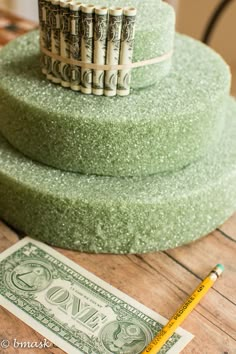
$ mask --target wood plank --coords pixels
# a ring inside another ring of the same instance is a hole
[[[233,304],[215,290],[216,283],[213,288],[201,302],[196,311],[220,329],[229,334],[232,338],[236,339],[236,335],[235,331],[236,325],[236,320],[235,305]],[[174,259],[170,258],[164,258],[162,254],[158,254],[158,260],[155,254],[151,255],[147,255],[141,256],[152,268],[159,269],[162,264],[162,274],[177,287],[182,290],[181,300],[178,306],[188,297],[200,282],[199,278],[187,270],[183,268],[180,264],[176,263]],[[209,270],[201,276],[203,278],[208,274]]]
[[[19,241],[19,236],[13,231],[8,227],[0,220],[0,252],[1,252],[9,247],[15,243]]]
[[[127,256],[107,255],[91,255],[65,250],[58,249],[59,251],[82,266],[139,301],[168,318],[174,313],[177,308],[190,293],[199,282],[199,279],[184,268],[168,255],[164,253],[156,253],[139,256],[131,255]],[[204,353],[208,354],[215,353],[223,354],[224,352],[233,353],[236,343],[233,339],[233,332],[230,326],[232,308],[229,304],[227,299],[225,299],[213,289],[212,289],[204,300],[184,323],[183,327],[190,331],[196,336],[183,352],[184,354],[199,353],[199,348],[204,348]],[[5,338],[6,334],[10,338],[15,338],[17,333],[20,341],[22,338],[31,342],[34,338],[43,338],[6,311],[1,309],[0,314],[0,320],[4,325],[4,330],[0,329],[0,337]],[[46,352],[61,354],[60,349],[54,348]],[[222,315],[224,309],[225,316],[230,319],[223,322]],[[7,351],[5,353],[16,353],[16,351]],[[44,353],[43,349],[39,353]]]
[[[38,354],[62,354],[65,352],[60,349],[54,346],[54,344],[47,340],[46,341],[47,345],[50,345],[50,348],[35,349],[27,349],[27,347],[23,349],[19,346],[17,349],[17,343],[14,344],[15,338],[17,342],[28,342],[32,343],[34,342],[38,343],[43,342],[45,338],[28,326],[21,321],[5,309],[0,306],[0,323],[5,325],[0,327],[0,345],[3,340],[9,341],[9,348],[2,350],[0,348],[0,353],[13,354],[33,354],[31,353]]]
[[[235,241],[236,241],[236,212],[228,221],[221,226],[219,227],[219,231],[220,230]]]
[[[63,251],[69,258],[74,260],[82,266],[139,301],[168,318],[172,315],[199,282],[197,278],[184,269],[164,253],[157,253],[139,256],[91,255],[78,254],[70,251]],[[226,300],[218,310],[218,302],[222,301],[222,297],[213,290],[211,290],[208,295],[204,303],[199,306],[184,323],[183,327],[191,332],[196,336],[194,339],[182,353],[194,353],[194,348],[201,348],[203,342],[207,349],[206,353],[224,353],[224,351],[232,352],[236,346],[236,342],[231,336],[235,331],[231,328],[231,318],[233,305]],[[230,320],[223,322],[224,317],[229,317]],[[183,282],[179,284],[179,279]]]
[[[210,269],[218,263],[222,263],[225,267],[225,271],[219,281],[217,281],[214,287],[216,290],[230,301],[235,304],[236,302],[235,282],[234,282],[236,271],[236,264],[235,260],[236,250],[236,243],[225,237],[217,231],[211,234],[185,246],[168,251],[167,254],[172,257],[191,272],[200,278],[208,273]]]

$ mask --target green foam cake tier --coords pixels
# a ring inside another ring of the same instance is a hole
[[[234,211],[236,207],[236,102],[232,99],[228,99],[226,110],[226,119],[224,132],[218,145],[201,160],[173,174],[128,178],[89,176],[68,172],[63,172],[31,161],[8,144],[4,138],[0,138],[0,216],[16,228],[23,230],[30,235],[41,240],[56,246],[90,252],[138,253],[170,248],[189,242],[211,231],[226,220]]]
[[[0,132],[14,147],[32,159],[62,170],[98,175],[113,176],[146,176],[163,172],[176,171],[201,158],[216,145],[220,138],[225,118],[225,106],[229,95],[230,75],[228,67],[218,54],[199,42],[181,35],[176,35],[172,71],[158,84],[145,89],[135,90],[127,97],[100,97],[85,95],[69,90],[48,82],[41,73],[39,65],[40,56],[37,31],[18,38],[0,51]],[[145,41],[145,32],[143,32],[143,44]],[[155,65],[157,73],[160,67]]]

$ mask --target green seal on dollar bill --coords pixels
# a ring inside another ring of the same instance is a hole
[[[150,341],[152,337],[152,334],[147,327],[142,326],[138,323],[133,322],[129,321],[115,321],[108,324],[102,329],[101,336],[101,341],[105,348],[109,353],[126,354],[140,353],[146,346]]]
[[[5,279],[5,283],[11,288],[16,291],[19,290],[31,292],[35,292],[40,291],[48,287],[52,280],[51,272],[49,267],[47,267],[45,263],[38,260],[31,259],[24,262],[14,268],[10,271],[6,273]]]

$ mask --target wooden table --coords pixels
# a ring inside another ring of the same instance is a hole
[[[169,318],[208,272],[217,263],[223,263],[226,269],[221,279],[217,281],[207,295],[184,323],[183,327],[195,335],[194,339],[182,352],[186,354],[236,354],[236,348],[236,231],[236,214],[228,222],[211,234],[186,246],[164,252],[141,255],[91,255],[65,250],[57,249],[69,258],[106,281],[162,315]],[[0,308],[0,340],[6,338],[11,341],[15,338],[21,341],[35,341],[40,342],[44,338],[3,308]],[[0,253],[19,240],[17,234],[0,221]],[[41,353],[63,353],[58,347],[45,350],[34,350],[33,354]],[[0,353],[21,353],[21,350],[10,348]],[[24,353],[32,354],[31,350],[24,350]]]
[[[224,263],[226,270],[222,277],[216,284],[184,323],[183,327],[195,335],[195,337],[182,353],[187,354],[236,354],[236,225],[236,214],[221,227],[209,235],[189,245],[168,251],[142,255],[90,255],[64,250],[58,251],[111,284],[162,315],[169,318],[198,284],[208,273],[216,263]],[[19,341],[41,342],[42,336],[26,325],[6,310],[0,307],[0,339],[7,339],[11,341],[15,338]],[[0,45],[6,43],[6,32],[11,31],[10,39],[36,25],[15,18],[11,19],[0,12]],[[19,240],[18,235],[2,222],[0,222],[0,253]],[[24,353],[28,354],[63,353],[60,349],[52,345],[51,349],[31,350],[10,348],[6,350],[0,349],[0,353]],[[18,21],[26,26],[25,30],[18,28]],[[9,28],[1,28],[5,22]],[[11,27],[12,20],[15,25]]]

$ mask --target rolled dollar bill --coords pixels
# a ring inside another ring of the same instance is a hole
[[[132,63],[134,45],[135,33],[135,28],[137,9],[132,7],[127,7],[129,8],[124,8],[123,17],[122,30],[121,37],[120,60],[120,64],[127,64]],[[131,69],[124,70],[120,70],[118,74],[118,78],[117,95],[122,96],[126,96],[130,94],[131,73]]]
[[[38,2],[39,10],[39,14],[40,34],[40,43],[43,48],[48,49],[47,32],[47,11],[46,0],[39,0]],[[41,65],[43,74],[47,75],[48,69],[47,71],[48,65],[48,57],[44,54],[42,52],[41,59]]]
[[[106,62],[107,37],[108,17],[108,7],[95,7],[94,30],[94,57],[93,62],[96,64],[104,65]],[[94,70],[93,73],[93,91],[92,91],[94,95],[104,95],[104,80],[105,78],[104,71],[100,70]]]
[[[82,34],[81,47],[81,60],[86,63],[93,63],[93,38],[94,16],[94,5],[83,5],[81,8],[81,21],[82,31],[81,36]],[[81,92],[87,94],[92,94],[92,70],[82,67],[81,72]]]
[[[111,7],[109,10],[109,19],[108,34],[107,49],[106,64],[115,65],[119,64],[120,44],[121,39],[122,19],[123,9],[118,7]],[[105,92],[104,90],[105,95],[111,97],[117,95],[117,83],[118,71],[116,70],[106,71],[105,78]]]
[[[51,52],[57,55],[60,55],[60,0],[51,0],[51,26],[52,30],[51,37]],[[60,61],[56,60],[57,59],[52,58],[51,64],[52,63],[51,73],[47,76],[52,82],[56,83],[60,83],[61,81],[60,65]]]
[[[45,1],[46,19],[46,49],[49,51],[51,51],[52,47],[51,48],[52,29],[52,23],[51,19],[52,11],[52,7],[51,0],[47,0]],[[46,57],[46,64],[47,78],[51,78],[52,62],[52,61],[51,57],[47,56]]]
[[[60,0],[60,53],[61,57],[66,58],[70,58],[70,0]],[[64,62],[61,62],[60,66],[61,78],[61,85],[64,87],[70,87],[70,83],[71,71],[70,65]]]
[[[52,50],[52,7],[51,0],[46,0],[45,4],[46,10],[46,49],[50,51]],[[52,79],[52,72],[51,74],[52,68],[52,59],[51,57],[47,57],[47,79]]]
[[[45,0],[38,0],[38,5],[39,23],[40,42],[40,44],[42,47],[46,47],[45,42],[45,31],[46,27],[45,26],[46,17],[45,12]],[[46,70],[44,65],[45,61],[45,56],[42,52],[41,57],[41,65],[42,71],[45,75],[46,74]]]
[[[44,17],[44,12],[45,0],[38,0],[38,5],[39,21],[40,35],[40,39],[41,39],[42,31],[41,33],[43,25],[45,20]]]
[[[81,61],[81,25],[80,27],[81,20],[81,7],[82,3],[78,1],[74,0],[75,1],[71,1],[70,6],[71,25],[70,26],[71,30],[70,53],[70,57],[73,59]],[[71,65],[71,82],[70,86],[72,90],[76,91],[80,91],[81,73],[81,66]]]

